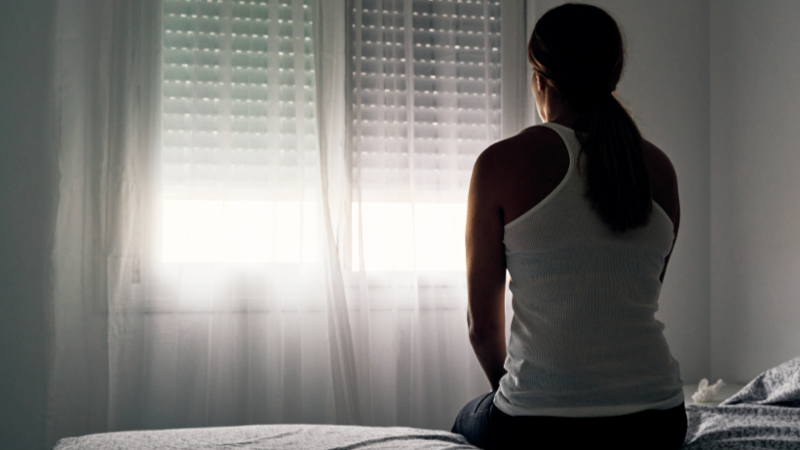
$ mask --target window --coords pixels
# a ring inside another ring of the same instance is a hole
[[[380,271],[415,270],[440,271],[465,270],[464,241],[467,190],[473,165],[480,152],[500,137],[500,0],[360,0],[353,3],[353,174],[357,203],[354,207],[354,236],[363,227],[361,238],[363,253],[357,251],[358,242],[354,242],[353,267],[358,269],[364,256],[363,268]]]
[[[264,1],[164,0],[162,131],[162,256],[165,262],[220,263],[258,262],[263,263],[296,263],[316,260],[314,182],[318,170],[317,161],[314,106],[315,96],[311,13],[309,1],[297,0]]]
[[[162,218],[161,255],[166,263],[302,263],[318,261],[314,179],[319,169],[316,149],[314,61],[310,0],[233,1],[229,0],[164,0],[162,148]],[[345,265],[355,271],[464,271],[465,265],[463,250],[467,191],[473,163],[481,151],[501,136],[500,0],[350,0],[350,78],[348,122],[351,129],[352,221]]]

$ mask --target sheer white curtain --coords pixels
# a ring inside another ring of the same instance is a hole
[[[500,137],[501,112],[500,81],[500,2],[496,0],[467,1],[354,0],[352,5],[352,99],[352,113],[353,240],[348,257],[350,297],[363,309],[357,326],[367,328],[368,339],[356,339],[356,346],[367,347],[372,384],[370,417],[378,424],[449,427],[462,403],[486,388],[486,382],[468,344],[466,322],[466,290],[464,236],[467,191],[472,167],[479,153]]]
[[[124,426],[120,405],[130,405],[132,411],[139,407],[140,388],[128,389],[128,379],[140,384],[142,375],[144,314],[136,322],[118,320],[126,311],[143,310],[133,301],[141,290],[141,264],[149,237],[144,226],[153,194],[149,181],[157,141],[160,61],[160,9],[156,1],[63,0],[58,2],[56,68],[60,189],[53,259],[55,285],[53,313],[54,335],[48,400],[47,439],[50,444],[61,437],[108,430]],[[136,360],[136,366],[121,370],[116,361],[127,358]]]
[[[59,87],[61,189],[55,253],[55,338],[49,400],[48,439],[100,431],[270,423],[341,423],[449,428],[460,405],[489,387],[467,343],[463,238],[466,189],[474,158],[501,134],[500,1],[338,0],[60,0],[59,5]]]

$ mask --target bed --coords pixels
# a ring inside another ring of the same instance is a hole
[[[258,425],[250,426],[105,433],[64,439],[56,443],[55,450],[123,450],[152,450],[157,449],[184,450],[228,449],[249,450],[285,449],[298,450],[334,450],[357,449],[361,450],[394,449],[421,449],[438,450],[475,449],[460,435],[440,431],[398,427],[375,427],[316,425]]]
[[[250,426],[105,433],[62,439],[55,445],[54,450],[98,450],[102,449],[149,450],[168,448],[172,450],[207,449],[271,450],[277,449],[332,450],[357,449],[361,450],[394,449],[475,449],[462,436],[442,431],[397,427],[373,427],[318,425],[257,425]],[[688,429],[683,449],[689,450],[756,449],[800,449],[800,356],[761,374],[730,398],[716,406],[687,405]]]
[[[800,356],[762,373],[733,396],[716,406],[687,405],[688,428],[683,449],[690,450],[752,449],[800,449]]]

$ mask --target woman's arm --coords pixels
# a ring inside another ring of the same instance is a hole
[[[497,149],[491,148],[481,154],[474,167],[469,191],[466,228],[466,251],[468,294],[468,318],[469,336],[472,347],[494,391],[498,389],[500,380],[505,373],[504,365],[506,353],[504,302],[506,265],[503,238],[503,212],[500,205],[501,189]]]
[[[648,161],[651,178],[652,194],[653,200],[665,211],[672,221],[674,228],[673,249],[676,241],[680,222],[680,209],[677,176],[674,168],[671,162],[665,153],[657,147],[644,139],[645,148],[649,157]],[[666,270],[672,253],[672,248],[667,256],[659,280],[663,283]]]

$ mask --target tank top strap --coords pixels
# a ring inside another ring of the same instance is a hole
[[[574,130],[563,125],[553,122],[549,122],[538,125],[536,125],[548,128],[556,132],[562,139],[570,155],[570,163],[571,167],[575,165],[580,152],[581,145]]]

